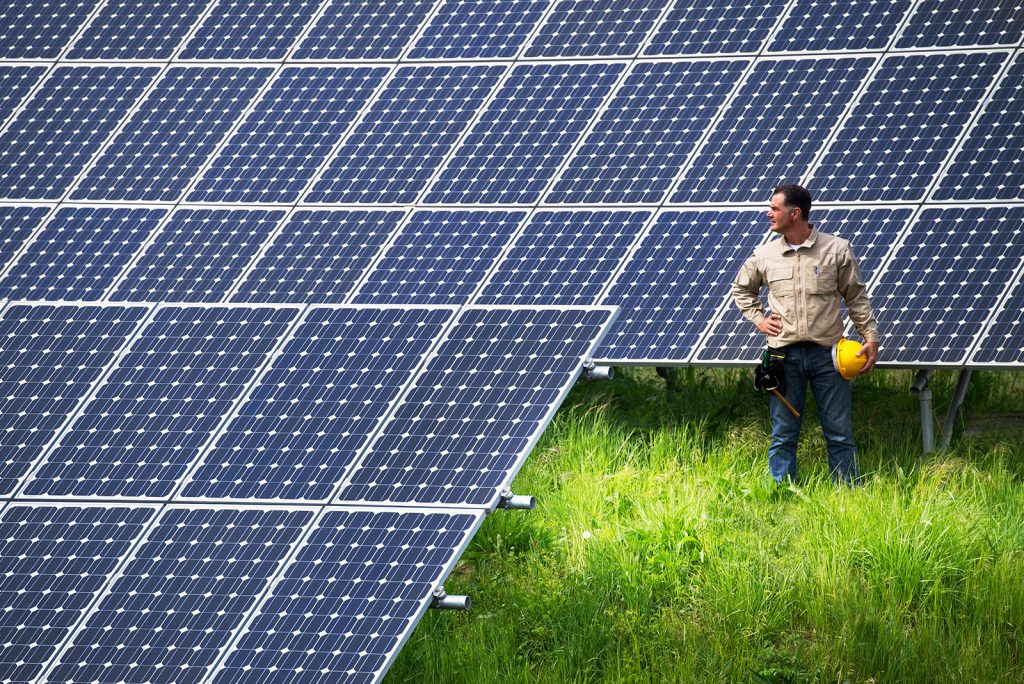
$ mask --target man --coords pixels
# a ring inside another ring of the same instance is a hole
[[[803,413],[807,382],[811,384],[827,446],[830,471],[834,481],[851,483],[859,477],[855,443],[852,434],[852,388],[833,366],[831,348],[841,339],[844,328],[840,315],[840,296],[845,301],[850,317],[866,343],[857,355],[868,357],[860,375],[869,372],[877,361],[879,341],[876,323],[857,262],[848,241],[817,231],[809,221],[811,194],[799,185],[784,185],[774,189],[767,216],[772,231],[781,237],[755,249],[735,278],[732,289],[733,297],[744,316],[767,336],[767,344],[773,351],[784,355],[785,397],[798,413]],[[770,398],[770,413],[773,424],[768,467],[774,481],[797,480],[796,450],[802,422],[773,394]],[[770,315],[766,314],[758,295],[762,286],[767,286]]]

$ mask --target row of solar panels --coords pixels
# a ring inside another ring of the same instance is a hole
[[[380,305],[603,305],[620,307],[620,316],[593,357],[606,363],[746,364],[756,359],[764,338],[733,307],[728,286],[743,260],[768,236],[762,212],[754,209],[570,210],[321,210],[82,207],[21,207],[0,208],[2,231],[0,289],[11,300],[145,301]],[[960,365],[1018,367],[1024,364],[1024,326],[1018,316],[1024,294],[1024,205],[963,207],[875,207],[814,209],[811,218],[822,230],[845,237],[854,244],[885,340],[883,362],[890,365]]]
[[[150,0],[146,2],[86,0],[25,0],[0,11],[0,59],[245,59],[252,60],[315,59],[391,60],[398,59],[486,59],[724,54],[802,50],[820,51],[1011,45],[1019,41],[1024,25],[1019,5],[980,1],[847,0],[843,2],[770,0],[760,3],[723,3],[719,0],[633,0],[629,3],[586,0],[390,0],[386,4],[353,0],[281,0],[271,5],[223,0]]]
[[[1024,200],[1024,132],[1020,127],[1024,55],[1003,50],[950,53],[636,62],[406,66],[84,66],[0,66],[0,200],[350,204],[627,204],[751,202],[780,180],[802,179],[819,201]]]

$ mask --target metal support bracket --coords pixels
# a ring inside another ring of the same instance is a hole
[[[469,610],[471,607],[471,601],[468,596],[460,595],[448,595],[442,586],[434,590],[432,596],[431,608],[441,610]]]
[[[598,366],[592,361],[587,361],[584,366],[584,377],[589,380],[612,380],[614,377],[614,368],[610,366]]]
[[[526,495],[515,495],[510,489],[506,489],[500,492],[500,499],[497,505],[498,508],[513,510],[531,510],[535,509],[536,505],[535,497]]]

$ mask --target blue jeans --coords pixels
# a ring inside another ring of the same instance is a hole
[[[851,483],[859,477],[856,447],[852,432],[852,397],[851,386],[833,367],[830,348],[812,344],[798,344],[787,347],[784,365],[786,376],[786,399],[799,413],[803,414],[808,381],[813,392],[823,433],[826,440],[830,473],[834,481]],[[797,462],[796,455],[802,420],[792,414],[774,394],[770,394],[770,413],[773,425],[771,443],[769,449],[769,467],[772,478],[779,483],[789,479],[795,482],[797,475]]]

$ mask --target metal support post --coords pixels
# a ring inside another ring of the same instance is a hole
[[[957,385],[952,402],[947,411],[940,438],[939,448],[944,450],[948,448],[950,444],[957,416],[962,405],[967,391],[972,372],[970,368],[965,368],[960,371]]]
[[[919,397],[921,414],[923,451],[926,455],[934,451],[934,436],[932,402],[932,392],[927,383],[933,369],[923,369],[918,371],[910,388],[911,392]]]

